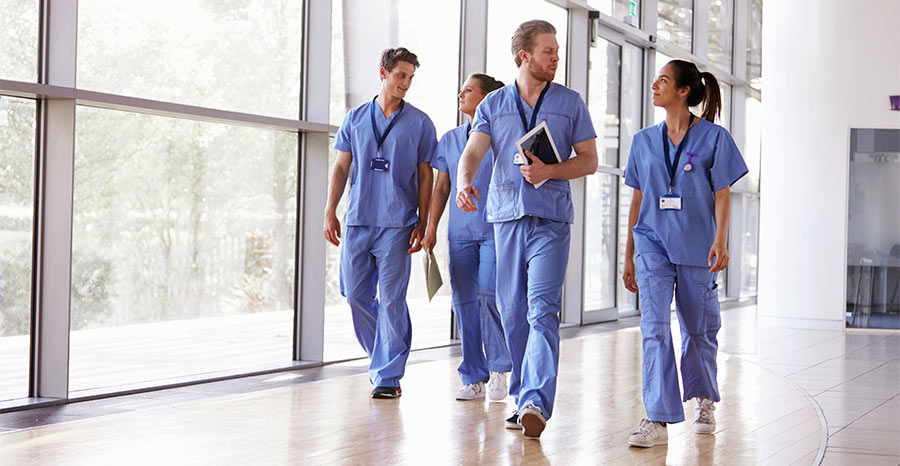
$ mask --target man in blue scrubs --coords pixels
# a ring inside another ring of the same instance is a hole
[[[585,103],[576,92],[553,82],[559,59],[555,28],[547,21],[533,20],[521,24],[514,33],[511,48],[519,71],[515,82],[488,95],[478,107],[472,131],[459,165],[457,203],[463,211],[475,211],[482,195],[473,184],[480,164],[488,149],[493,150],[493,171],[485,208],[485,219],[493,224],[497,254],[497,297],[512,363],[510,390],[517,404],[516,410],[507,421],[507,428],[523,428],[527,438],[539,437],[552,413],[557,383],[561,295],[569,249],[570,226],[574,217],[568,180],[594,173],[597,166],[596,135]],[[542,121],[546,122],[562,162],[547,165],[528,152],[517,156],[515,142]],[[523,156],[531,164],[516,164]],[[574,147],[575,156],[569,156]]]
[[[458,400],[472,400],[485,398],[485,381],[489,399],[496,401],[504,400],[508,394],[507,373],[512,369],[495,296],[496,270],[496,256],[493,227],[478,213],[463,213],[454,202],[450,208],[448,227],[449,264],[453,303],[462,342],[463,359],[457,371],[463,384],[454,397]],[[430,218],[423,243],[425,249],[431,250],[436,242],[436,230],[450,194],[456,191],[458,162],[469,136],[477,106],[489,92],[502,88],[504,84],[485,74],[472,74],[458,95],[460,112],[468,116],[469,121],[441,136],[432,164],[438,172],[430,210]],[[492,172],[490,155],[483,160],[474,184],[480,192],[487,193]]]
[[[411,324],[406,299],[410,270],[410,254],[419,250],[426,226],[433,179],[432,169],[429,164],[437,143],[434,125],[424,112],[403,101],[419,63],[415,54],[402,47],[385,50],[382,54],[380,72],[382,84],[379,94],[374,99],[351,110],[346,116],[335,138],[333,146],[338,152],[333,172],[325,214],[324,236],[333,245],[340,245],[341,229],[335,211],[349,177],[350,182],[349,205],[344,220],[346,227],[340,265],[341,289],[350,306],[357,339],[371,359],[369,373],[373,385],[372,398],[397,398],[401,395],[400,382],[411,347]]]

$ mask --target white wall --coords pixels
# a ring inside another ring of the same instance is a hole
[[[869,0],[854,2],[839,0],[793,0],[765,2],[763,17],[763,125],[762,145],[759,292],[759,320],[785,326],[807,328],[843,328],[846,258],[849,127],[900,128],[900,112],[889,111],[889,95],[900,95],[900,3],[896,0]]]

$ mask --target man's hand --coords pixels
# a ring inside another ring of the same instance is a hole
[[[409,245],[411,246],[408,250],[408,254],[412,254],[422,249],[422,241],[426,228],[425,222],[420,222],[412,231],[410,236]]]
[[[477,189],[472,185],[468,185],[458,190],[456,201],[459,208],[464,212],[474,212],[477,210],[477,206],[472,199],[472,195],[476,200],[481,200]]]
[[[623,279],[624,284],[625,288],[633,293],[638,293],[638,286],[636,282],[635,273],[635,264],[633,258],[626,256],[624,264]]]
[[[430,251],[432,250],[436,243],[436,232],[432,227],[427,228],[423,239],[422,240],[421,245],[423,249]]]
[[[711,247],[708,258],[708,263],[711,267],[708,272],[716,272],[724,270],[727,267],[729,259],[725,240],[716,239]]]
[[[334,211],[330,211],[325,213],[324,228],[323,227],[325,239],[336,246],[340,246],[341,230],[340,222],[338,219]]]
[[[520,170],[526,181],[532,184],[538,184],[550,178],[550,170],[548,166],[542,162],[539,158],[535,156],[527,150],[523,150],[524,156],[531,161],[531,164],[524,164],[520,166]]]

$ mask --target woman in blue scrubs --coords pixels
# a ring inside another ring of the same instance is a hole
[[[511,370],[511,363],[495,298],[496,262],[493,227],[483,219],[482,213],[465,213],[453,202],[450,207],[448,228],[449,264],[453,306],[462,342],[463,359],[458,372],[463,385],[455,395],[457,400],[484,399],[486,391],[490,400],[499,401],[505,399],[508,393],[507,373]],[[460,157],[468,139],[477,106],[489,92],[503,87],[503,83],[486,74],[472,74],[459,92],[459,111],[468,116],[468,122],[442,135],[430,165],[438,171],[430,209],[428,226],[422,244],[425,249],[431,250],[436,242],[436,230],[451,192],[455,193],[457,188],[457,171]],[[491,157],[484,158],[474,185],[483,193],[487,192],[492,172]]]
[[[664,66],[652,86],[652,103],[667,110],[664,123],[640,130],[634,137],[625,173],[625,184],[635,189],[629,214],[629,228],[623,277],[625,287],[634,293],[640,291],[641,324],[643,357],[643,399],[647,416],[627,441],[631,446],[650,447],[667,443],[667,424],[685,420],[683,402],[693,398],[697,400],[693,429],[696,433],[709,434],[715,432],[714,403],[720,401],[716,378],[717,333],[720,327],[720,319],[716,275],[728,266],[727,238],[730,209],[730,186],[747,173],[747,166],[727,129],[712,123],[721,109],[719,84],[711,73],[699,71],[693,63],[675,59]],[[670,328],[673,291],[682,338],[681,353],[682,396],[680,389]],[[694,116],[689,109],[703,103],[702,118]]]

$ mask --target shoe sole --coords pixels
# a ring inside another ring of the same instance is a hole
[[[396,395],[386,394],[382,393],[376,394],[372,394],[371,398],[376,399],[395,399],[400,397],[401,393],[398,392]]]
[[[511,423],[507,422],[505,425],[506,430],[507,429],[514,430],[521,430],[522,428],[521,424],[516,423],[516,424]]]
[[[695,428],[694,429],[694,433],[701,435],[709,435],[714,433],[715,431],[715,427],[714,427],[709,430],[699,430]]]
[[[524,429],[524,437],[535,439],[539,438],[547,423],[541,419],[539,415],[531,413],[526,413],[521,416],[520,420],[521,424]]]
[[[456,396],[455,399],[458,401],[471,401],[473,400],[484,399],[485,397],[483,393],[479,396],[477,396],[470,398]]]
[[[651,448],[655,446],[666,445],[668,444],[667,439],[663,441],[656,441],[652,443],[648,444],[643,444],[630,441],[627,443],[631,446],[642,448]]]

